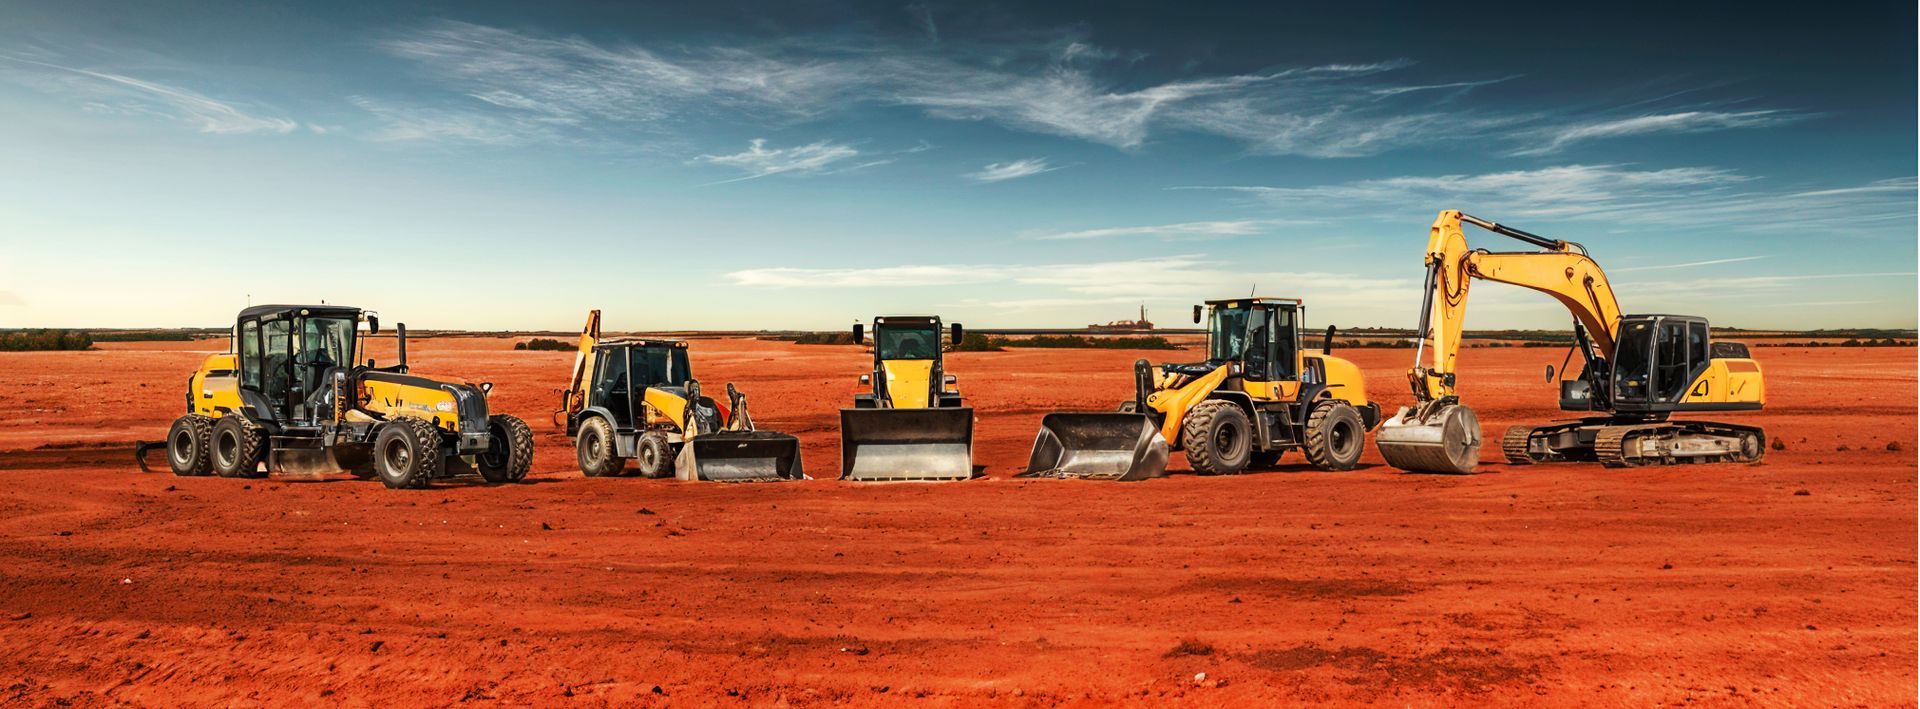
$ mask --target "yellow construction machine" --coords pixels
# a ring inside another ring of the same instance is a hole
[[[378,315],[355,308],[329,305],[264,305],[245,308],[237,317],[228,353],[209,355],[187,382],[186,412],[172,423],[166,442],[139,443],[135,457],[144,470],[148,451],[164,448],[175,475],[256,478],[275,472],[314,474],[349,472],[359,477],[377,477],[390,488],[424,488],[437,478],[475,471],[490,483],[522,480],[532,464],[532,430],[517,416],[488,413],[491,384],[449,384],[408,373],[406,325],[396,326],[398,364],[382,368],[366,356],[364,339],[378,334]]]
[[[592,310],[582,331],[569,386],[563,393],[561,412],[568,435],[575,437],[577,460],[584,475],[595,477],[623,475],[628,458],[635,460],[639,473],[646,477],[737,482],[804,479],[798,439],[788,434],[756,430],[747,409],[745,396],[728,384],[728,405],[703,395],[691,371],[687,343],[679,340],[601,337],[601,312]]]
[[[1122,403],[1117,413],[1063,412],[1045,416],[1024,476],[1132,480],[1164,475],[1169,450],[1184,450],[1192,470],[1202,474],[1231,474],[1276,465],[1288,450],[1300,449],[1309,464],[1325,471],[1354,469],[1363,450],[1365,433],[1379,423],[1380,408],[1367,399],[1363,374],[1354,364],[1330,354],[1335,330],[1329,326],[1320,352],[1306,352],[1302,346],[1304,307],[1299,299],[1251,297],[1210,301],[1194,308],[1194,323],[1208,322],[1207,359],[1200,363],[1154,365],[1143,359],[1135,363],[1136,399]]]
[[[970,479],[975,474],[972,457],[973,410],[964,405],[955,376],[944,372],[941,319],[934,316],[891,316],[873,318],[873,370],[860,376],[853,407],[841,410],[842,479],[865,481],[937,481]],[[964,328],[956,323],[950,327],[950,341],[956,345],[963,340]],[[852,330],[855,343],[866,343],[864,324],[855,323]]]
[[[1565,306],[1573,315],[1575,345],[1584,360],[1580,374],[1569,378],[1563,365],[1559,380],[1561,409],[1602,415],[1538,426],[1510,427],[1501,440],[1503,456],[1512,464],[1596,460],[1609,467],[1686,463],[1758,461],[1764,454],[1765,433],[1759,427],[1668,418],[1675,413],[1760,410],[1766,392],[1760,366],[1741,343],[1712,341],[1708,321],[1699,317],[1661,314],[1623,315],[1606,276],[1580,244],[1540,236],[1456,211],[1444,211],[1432,225],[1424,259],[1427,272],[1415,364],[1408,376],[1417,403],[1401,409],[1376,435],[1376,444],[1388,464],[1407,470],[1466,474],[1475,470],[1482,435],[1475,415],[1456,395],[1456,366],[1471,280],[1480,279],[1517,285],[1547,294]],[[1540,251],[1498,252],[1469,248],[1461,227],[1463,222],[1539,247]],[[1431,361],[1423,366],[1421,360],[1430,347]],[[1556,379],[1551,364],[1546,379]]]

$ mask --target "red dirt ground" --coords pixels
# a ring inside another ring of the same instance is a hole
[[[1760,349],[1772,396],[1766,413],[1726,418],[1760,423],[1785,444],[1762,464],[1609,471],[1594,465],[1512,467],[1490,462],[1474,477],[1411,475],[1384,468],[1370,449],[1362,471],[1323,474],[1297,466],[1237,477],[1176,476],[1133,484],[1008,479],[1023,466],[1039,416],[1050,409],[1103,408],[1128,395],[1132,359],[1188,354],[1037,350],[953,355],[950,366],[979,412],[977,455],[989,479],[938,485],[853,485],[830,480],[748,486],[580,477],[567,440],[547,426],[572,353],[510,351],[507,340],[467,338],[416,341],[418,373],[495,381],[496,408],[528,418],[540,432],[535,474],[522,485],[443,484],[430,491],[392,491],[370,482],[245,481],[138,473],[127,451],[134,438],[161,438],[206,343],[124,343],[85,353],[0,353],[0,498],[0,704],[442,704],[465,700],[540,704],[893,703],[909,696],[946,704],[1073,705],[1148,701],[1247,706],[1286,702],[1915,705],[1916,366],[1914,349]],[[799,434],[811,473],[829,479],[837,472],[836,415],[869,359],[860,349],[737,340],[697,340],[695,367],[706,383],[739,382],[763,427]],[[1564,353],[1547,349],[1477,349],[1464,354],[1463,393],[1489,430],[1560,416],[1540,371]],[[1406,350],[1352,350],[1380,401],[1403,404]]]

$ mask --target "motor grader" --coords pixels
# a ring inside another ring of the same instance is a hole
[[[236,318],[229,352],[208,356],[186,384],[185,413],[172,423],[166,442],[138,444],[135,457],[144,470],[149,451],[164,448],[175,475],[255,478],[278,472],[308,474],[348,472],[363,478],[376,477],[390,488],[425,488],[436,479],[475,471],[490,483],[522,480],[532,463],[532,430],[517,416],[489,413],[490,384],[447,383],[414,375],[408,370],[406,325],[395,326],[397,363],[383,368],[366,356],[365,340],[379,333],[378,315],[357,308],[329,305],[261,305],[243,309]]]
[[[1477,468],[1482,435],[1476,415],[1458,397],[1456,370],[1471,280],[1480,279],[1511,284],[1550,295],[1573,315],[1575,344],[1584,364],[1576,377],[1547,367],[1546,379],[1559,382],[1561,410],[1600,413],[1573,421],[1509,427],[1501,441],[1503,455],[1511,465],[1589,460],[1613,467],[1719,462],[1758,462],[1764,455],[1765,431],[1755,426],[1669,418],[1674,413],[1760,410],[1765,401],[1762,369],[1741,343],[1713,341],[1705,318],[1661,314],[1623,315],[1606,275],[1580,244],[1542,236],[1452,210],[1441,212],[1431,227],[1423,263],[1427,270],[1414,367],[1407,374],[1416,401],[1382,425],[1375,444],[1389,464],[1405,470],[1468,474]],[[1463,222],[1538,247],[1538,251],[1498,252],[1469,248],[1461,227]]]
[[[582,331],[569,387],[563,392],[561,411],[568,435],[575,438],[577,462],[588,477],[620,476],[626,472],[626,460],[635,460],[638,472],[644,477],[735,482],[805,479],[797,437],[788,434],[757,430],[748,412],[746,398],[729,383],[725,406],[702,394],[701,384],[693,378],[686,341],[642,338],[601,338],[600,310],[592,310]]]
[[[964,405],[955,376],[945,371],[941,318],[934,316],[889,316],[873,318],[873,369],[860,377],[852,408],[841,408],[842,479],[865,481],[945,481],[971,479],[975,474],[972,455],[973,409]],[[956,322],[948,330],[950,344],[963,342],[964,327]],[[855,323],[851,334],[856,343],[866,342],[865,324]]]
[[[1367,399],[1363,375],[1356,365],[1330,354],[1335,330],[1329,327],[1319,353],[1303,351],[1304,307],[1299,299],[1250,297],[1210,301],[1194,307],[1194,323],[1208,322],[1207,358],[1199,363],[1154,365],[1143,359],[1135,362],[1136,398],[1121,404],[1118,412],[1055,412],[1044,417],[1024,476],[1124,480],[1135,480],[1164,475],[1169,450],[1184,450],[1192,470],[1201,474],[1229,474],[1277,465],[1288,450],[1300,449],[1309,464],[1321,470],[1349,470],[1357,466],[1366,433],[1380,421],[1380,407]]]

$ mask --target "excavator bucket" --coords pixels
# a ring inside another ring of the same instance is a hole
[[[889,409],[841,409],[842,479],[861,481],[941,481],[970,479],[974,473],[972,455],[973,411],[970,407],[945,408]]]
[[[685,481],[755,482],[805,479],[798,440],[795,436],[774,432],[745,432],[725,431],[696,436],[684,445],[675,461],[676,478]]]
[[[1430,407],[1403,408],[1393,417],[1382,423],[1375,434],[1376,447],[1389,465],[1404,470],[1422,472],[1464,474],[1475,472],[1482,435],[1477,417],[1469,407],[1456,404],[1444,404]]]
[[[1073,478],[1128,481],[1165,476],[1169,445],[1151,418],[1143,414],[1106,412],[1058,412],[1047,414],[1042,420],[1027,469],[1019,477]]]

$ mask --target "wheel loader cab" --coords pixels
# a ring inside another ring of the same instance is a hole
[[[1213,303],[1208,331],[1210,364],[1237,362],[1241,364],[1241,376],[1255,382],[1276,382],[1297,380],[1301,369],[1298,318],[1300,308],[1298,301],[1222,301]]]
[[[957,378],[944,373],[941,318],[934,316],[892,316],[873,318],[873,337],[874,368],[872,373],[861,377],[861,385],[871,390],[855,395],[855,408],[947,408],[963,406],[963,399],[957,387]],[[963,340],[964,328],[958,323],[952,325],[949,332],[950,342],[956,345]],[[855,324],[853,332],[856,343],[866,341],[863,325]]]
[[[684,402],[690,398],[688,388],[693,379],[686,342],[671,340],[611,340],[595,347],[594,377],[586,407],[602,409],[609,415],[615,427],[624,434],[656,422],[648,420],[647,404],[652,403],[655,409],[673,408],[672,414],[679,415]],[[665,401],[662,397],[680,399],[676,402]],[[650,396],[649,391],[660,392]]]

